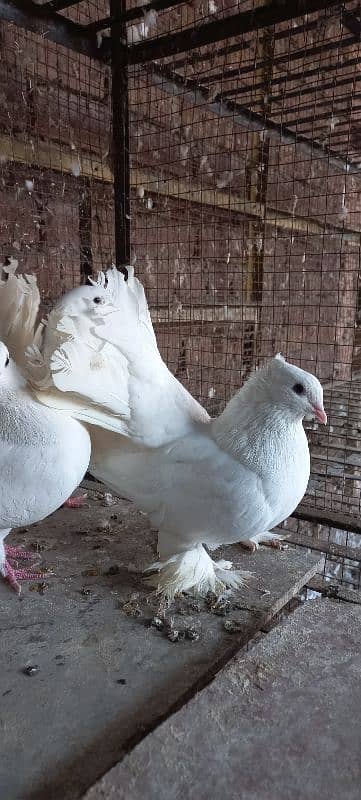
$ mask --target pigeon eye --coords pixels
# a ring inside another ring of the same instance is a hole
[[[10,361],[10,360],[9,356],[8,356],[5,362],[5,367],[7,367],[9,365]]]
[[[94,303],[97,304],[101,304],[103,300],[104,299],[98,296],[94,298]]]
[[[305,390],[303,385],[301,383],[297,383],[292,387],[294,392],[298,395],[300,395],[304,394]]]

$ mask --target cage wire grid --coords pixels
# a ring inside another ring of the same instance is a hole
[[[64,2],[29,3],[0,1],[1,93],[0,115],[1,261],[17,259],[20,271],[37,273],[45,310],[63,292],[113,261],[120,265],[130,259],[145,287],[162,355],[174,373],[213,414],[217,414],[254,368],[279,351],[297,364],[316,373],[324,384],[329,423],[325,430],[307,422],[312,454],[312,477],[301,511],[286,523],[286,533],[301,545],[326,548],[324,575],[360,587],[361,424],[360,253],[361,228],[360,3],[295,2],[288,19],[284,4],[217,0],[192,0],[186,3],[157,0],[141,9],[133,2]]]

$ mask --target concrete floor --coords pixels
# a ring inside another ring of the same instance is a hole
[[[208,682],[209,678],[291,598],[317,570],[318,558],[301,550],[274,551],[264,548],[252,556],[235,547],[224,551],[243,568],[255,571],[255,577],[233,605],[214,609],[204,601],[196,603],[190,598],[177,602],[166,614],[169,627],[158,631],[150,622],[159,612],[159,602],[146,588],[140,571],[155,559],[155,534],[125,500],[106,506],[104,497],[94,495],[84,510],[63,509],[38,526],[10,535],[9,541],[39,551],[43,570],[53,568],[55,575],[44,574],[44,582],[25,585],[20,600],[1,582],[0,587],[0,739],[0,796],[6,800],[75,800],[164,718]],[[173,643],[175,629],[184,633],[185,638]],[[38,667],[31,676],[27,668]]]
[[[237,656],[218,674],[213,683],[148,736],[116,767],[85,795],[85,800],[226,800],[360,800],[361,788],[361,607],[322,599],[308,602],[292,614],[245,654]]]

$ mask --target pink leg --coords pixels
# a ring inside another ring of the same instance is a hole
[[[29,571],[22,569],[18,570],[13,568],[10,563],[6,560],[4,565],[6,572],[5,578],[12,588],[16,593],[20,594],[21,590],[21,587],[18,581],[21,580],[43,580],[45,576],[41,573],[33,573]]]
[[[72,509],[84,507],[86,504],[87,495],[86,493],[84,494],[69,498],[63,505],[63,507],[70,508],[74,508]]]
[[[5,552],[7,557],[13,559],[33,560],[37,558],[37,554],[33,552],[23,550],[19,545],[14,547],[10,545],[5,544]]]

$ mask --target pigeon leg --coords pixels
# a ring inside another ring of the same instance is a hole
[[[18,594],[22,593],[21,592],[21,586],[19,581],[28,580],[32,581],[41,580],[45,579],[43,573],[35,573],[27,570],[21,569],[14,569],[6,559],[1,569],[1,572],[4,578],[9,584],[12,589]]]
[[[238,543],[240,547],[252,553],[254,553],[259,547],[258,543],[252,539],[248,539],[250,540],[245,540]]]
[[[260,544],[280,550],[288,548],[283,542],[284,537],[283,535],[267,531],[250,538],[250,542],[255,543],[257,550]]]
[[[30,559],[34,558],[34,554],[21,550],[21,548],[12,547],[4,544],[5,537],[10,533],[10,529],[0,531],[0,574],[17,594],[20,594],[21,588],[19,581],[26,580],[43,580],[45,575],[24,569],[18,569],[9,562],[15,558],[23,558]]]
[[[2,565],[1,572],[4,579],[8,582],[10,586],[17,594],[21,594],[21,587],[17,579],[16,570],[10,565],[8,561],[5,560],[4,564]]]
[[[288,545],[281,540],[279,540],[273,539],[275,540],[271,540],[263,542],[263,545],[269,547],[273,548],[277,550],[283,550],[287,549]]]
[[[287,545],[283,541],[285,537],[280,534],[269,532],[267,531],[257,537],[259,543],[265,546],[273,548],[279,550],[287,549]]]
[[[34,560],[38,557],[34,552],[27,551],[22,549],[19,545],[14,547],[6,544],[5,547],[5,553],[8,559],[14,560],[15,559],[30,560]]]

